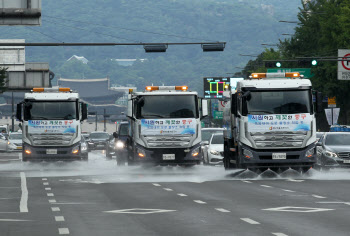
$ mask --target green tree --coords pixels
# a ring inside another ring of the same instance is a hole
[[[7,68],[0,68],[0,93],[2,93],[7,90],[7,85],[6,87],[7,81]]]

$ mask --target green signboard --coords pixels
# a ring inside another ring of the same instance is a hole
[[[223,112],[221,111],[213,111],[213,118],[216,119],[223,119]]]
[[[266,72],[270,73],[274,73],[279,72],[279,73],[294,72],[298,72],[302,75],[304,75],[304,78],[308,79],[314,76],[315,75],[311,74],[311,68],[270,68],[266,70],[268,71]]]

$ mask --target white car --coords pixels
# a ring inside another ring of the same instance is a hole
[[[4,151],[6,152],[10,151],[9,144],[10,144],[8,140],[4,134],[2,132],[0,135],[0,151]]]
[[[220,133],[218,134],[223,134],[224,128],[204,128],[202,129],[201,130],[202,138],[201,147],[203,155],[203,160],[204,164],[208,164],[207,159],[208,161],[208,148],[209,142],[213,134]]]
[[[11,151],[21,151],[22,149],[23,144],[22,137],[22,133],[20,132],[11,132],[8,137],[8,150]]]
[[[211,136],[208,147],[208,153],[206,163],[215,165],[218,164],[223,164],[224,152],[224,139],[223,134],[216,133]]]

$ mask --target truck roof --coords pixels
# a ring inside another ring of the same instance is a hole
[[[33,92],[29,93],[25,93],[24,99],[37,100],[76,100],[79,98],[79,94],[78,93],[62,92],[42,92],[38,93],[36,92]]]
[[[246,88],[251,87],[249,88],[264,89],[299,89],[303,87],[311,87],[312,85],[310,80],[308,79],[284,79],[280,78],[282,79],[260,79],[242,80],[237,82],[237,90],[241,90],[242,88]]]
[[[198,93],[197,92],[187,91],[186,92],[182,91],[165,90],[156,90],[158,91],[154,91],[148,92],[150,91],[136,92],[132,94],[134,95],[198,95]]]

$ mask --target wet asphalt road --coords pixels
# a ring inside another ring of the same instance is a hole
[[[319,235],[349,235],[350,229],[350,170],[336,170],[322,173],[313,170],[308,176],[296,175],[292,172],[282,176],[255,176],[247,172],[237,176],[237,171],[226,171],[220,166],[197,166],[192,168],[172,167],[117,167],[115,159],[107,160],[102,153],[96,152],[89,155],[89,162],[77,162],[21,163],[19,153],[0,153],[0,235],[46,235],[166,235]]]

